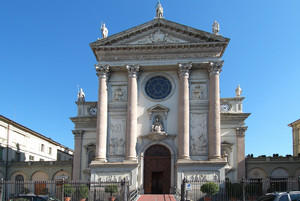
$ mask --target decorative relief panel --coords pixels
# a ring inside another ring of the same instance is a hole
[[[198,172],[185,172],[184,174],[184,178],[185,178],[189,181],[218,181],[219,179],[219,174],[218,172],[208,171],[200,171]]]
[[[183,43],[188,42],[181,39],[177,38],[173,36],[168,33],[164,33],[159,29],[153,34],[151,34],[147,36],[136,41],[129,43],[132,44],[149,44],[166,43]]]
[[[208,145],[207,138],[207,116],[208,115],[204,114],[191,113],[191,151],[191,155],[202,155],[207,153],[207,143]]]
[[[131,174],[129,173],[114,173],[111,172],[107,173],[96,173],[96,180],[94,181],[111,182],[119,182],[125,179],[127,182],[128,180],[131,185]]]
[[[126,85],[112,85],[111,88],[111,95],[110,100],[113,101],[127,101],[127,89]]]
[[[191,87],[190,98],[192,100],[196,100],[207,99],[207,87],[206,82],[191,82],[191,86],[190,89]]]
[[[126,115],[115,115],[110,117],[110,131],[109,150],[109,155],[114,156],[124,156],[125,154],[125,150],[126,122]]]

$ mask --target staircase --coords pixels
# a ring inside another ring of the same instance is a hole
[[[147,194],[145,195],[141,195],[137,201],[176,201],[176,200],[173,195],[169,194]]]

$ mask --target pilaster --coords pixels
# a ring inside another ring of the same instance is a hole
[[[73,167],[72,180],[75,181],[80,181],[81,179],[81,164],[82,146],[82,140],[84,132],[83,130],[72,130],[72,132],[74,136],[74,142],[75,142],[74,146],[74,150]]]
[[[248,127],[242,126],[244,127],[238,127],[236,128],[237,144],[237,153],[236,151],[237,157],[236,155],[237,163],[237,178],[240,182],[241,179],[246,177],[245,156],[245,133]]]

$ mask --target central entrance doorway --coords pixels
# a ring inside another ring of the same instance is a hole
[[[171,154],[169,150],[169,149],[162,145],[152,145],[145,151],[144,164],[144,193],[147,194],[168,194],[170,193],[171,169]]]

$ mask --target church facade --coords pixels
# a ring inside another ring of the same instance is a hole
[[[243,112],[241,89],[237,88],[235,97],[229,98],[220,98],[219,79],[223,64],[222,56],[230,40],[218,34],[218,24],[214,24],[213,34],[167,20],[162,17],[162,13],[158,13],[153,20],[111,36],[107,36],[107,27],[102,28],[103,38],[90,44],[97,61],[95,68],[99,80],[98,101],[91,102],[85,101],[85,97],[82,91],[78,94],[77,108],[77,116],[71,118],[75,125],[73,132],[75,141],[73,168],[73,180],[108,181],[119,181],[124,178],[130,182],[130,189],[141,188],[144,193],[170,193],[173,186],[179,188],[183,178],[190,180],[223,180],[227,177],[233,180],[238,180],[245,176],[245,154],[244,139],[247,128],[244,122],[250,114]]]

